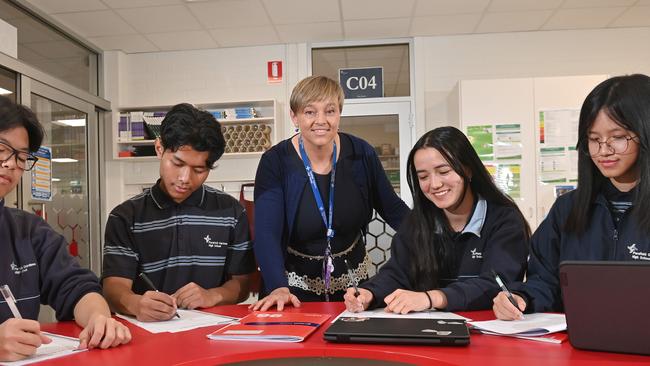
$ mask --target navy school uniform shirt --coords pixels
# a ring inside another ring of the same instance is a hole
[[[255,270],[255,265],[246,212],[236,199],[228,194],[210,187],[203,185],[181,203],[176,203],[161,189],[159,180],[153,187],[117,206],[110,214],[107,222],[103,258],[103,278],[114,276],[134,280],[132,290],[139,295],[150,289],[136,277],[143,271],[159,291],[171,294],[188,283],[193,282],[206,289],[222,286],[233,275],[249,274]]]
[[[8,284],[17,302],[17,306],[23,318],[37,319],[41,304],[50,305],[56,312],[57,320],[71,320],[74,315],[74,308],[79,300],[85,295],[92,292],[102,292],[97,277],[90,270],[82,268],[68,252],[66,239],[56,232],[41,218],[25,211],[6,207],[4,200],[0,198],[0,285]],[[0,297],[0,324],[13,316],[4,299]]]
[[[576,190],[558,197],[545,219],[538,228],[532,238],[530,259],[526,282],[514,284],[509,289],[523,295],[527,302],[526,312],[563,312],[563,307],[559,277],[559,263],[566,260],[602,261],[650,261],[650,237],[641,230],[636,219],[630,215],[630,208],[621,214],[614,214],[610,203],[612,199],[631,202],[635,190],[625,194],[618,192],[608,180],[602,192],[597,195],[591,210],[591,216],[585,232],[581,235],[565,232],[563,228],[574,203]]]
[[[505,282],[521,281],[525,272],[529,247],[528,238],[524,228],[525,223],[516,208],[503,206],[479,198],[469,221],[461,233],[454,238],[455,262],[451,265],[450,273],[440,273],[441,278],[438,288],[446,295],[448,303],[446,310],[451,311],[488,309],[492,307],[492,299],[500,290],[491,273],[492,268],[499,273]],[[405,220],[393,240],[391,248],[391,257],[385,265],[381,267],[377,274],[360,286],[372,292],[374,298],[369,307],[385,306],[383,299],[397,289],[414,290],[416,284],[411,282],[408,275],[410,264],[410,253],[411,247],[406,244],[410,241],[413,228],[410,220]]]

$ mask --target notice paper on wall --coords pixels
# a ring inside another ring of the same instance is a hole
[[[237,322],[237,318],[194,310],[189,310],[177,309],[180,318],[174,317],[167,321],[147,322],[138,321],[136,318],[120,314],[117,314],[117,316],[152,333],[159,333],[168,332],[173,333],[185,331],[203,327],[228,324]]]
[[[45,332],[41,332],[53,341],[51,343],[42,345],[37,349],[35,354],[25,359],[11,362],[5,361],[0,361],[0,365],[10,365],[12,366],[25,365],[70,355],[81,351],[85,351],[87,349],[80,350],[78,349],[79,345],[79,339],[70,337],[63,336]]]

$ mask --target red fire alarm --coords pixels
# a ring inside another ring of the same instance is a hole
[[[267,79],[268,83],[278,83],[282,82],[282,61],[268,61],[267,64]]]

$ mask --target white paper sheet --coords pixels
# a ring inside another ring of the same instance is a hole
[[[48,344],[44,344],[38,348],[35,354],[23,360],[10,362],[6,361],[0,362],[0,365],[8,365],[13,366],[26,365],[50,359],[52,359],[70,355],[85,350],[78,350],[79,342],[77,338],[68,337],[45,332],[41,332],[53,340]]]
[[[563,331],[567,329],[565,314],[559,314],[534,313],[536,314],[526,314],[523,320],[505,321],[501,320],[481,321],[469,322],[475,329],[488,331],[495,334],[528,336],[538,336],[556,332]]]
[[[235,322],[239,319],[237,318],[194,310],[188,310],[178,309],[179,318],[175,317],[167,321],[149,322],[143,322],[139,321],[133,317],[120,314],[116,315],[152,333],[157,333],[168,332],[173,333],[185,331],[202,327],[227,324]]]
[[[438,311],[434,310],[408,313],[403,315],[384,311],[384,308],[380,308],[372,310],[354,313],[346,310],[339,314],[333,321],[333,322],[342,317],[355,317],[378,318],[388,318],[421,319],[453,319],[470,321],[472,320],[454,313]]]

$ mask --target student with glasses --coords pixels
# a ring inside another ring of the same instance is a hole
[[[650,144],[650,77],[636,73],[635,75],[614,77],[599,84],[587,97],[582,107],[579,122],[577,148],[579,152],[577,189],[558,198],[546,218],[535,232],[533,237],[526,283],[509,284],[519,309],[508,301],[506,294],[502,292],[495,297],[493,309],[497,318],[506,320],[521,319],[522,312],[561,312],[563,308],[559,277],[559,262],[566,260],[590,260],[645,261],[650,260],[650,162],[648,152]]]
[[[52,341],[41,332],[37,319],[41,304],[48,304],[54,308],[58,320],[74,319],[83,329],[80,335],[80,348],[110,348],[129,342],[131,338],[128,328],[112,318],[108,305],[101,295],[101,289],[98,279],[90,270],[81,268],[75,259],[69,255],[65,238],[56,232],[42,219],[25,211],[6,207],[4,198],[17,186],[24,172],[32,169],[38,159],[32,154],[40,147],[43,137],[43,130],[35,116],[29,109],[0,96],[0,286],[7,285],[16,301],[16,309],[11,308],[11,296],[6,300],[0,299],[0,361],[13,361],[25,358],[35,353],[38,347]]]

